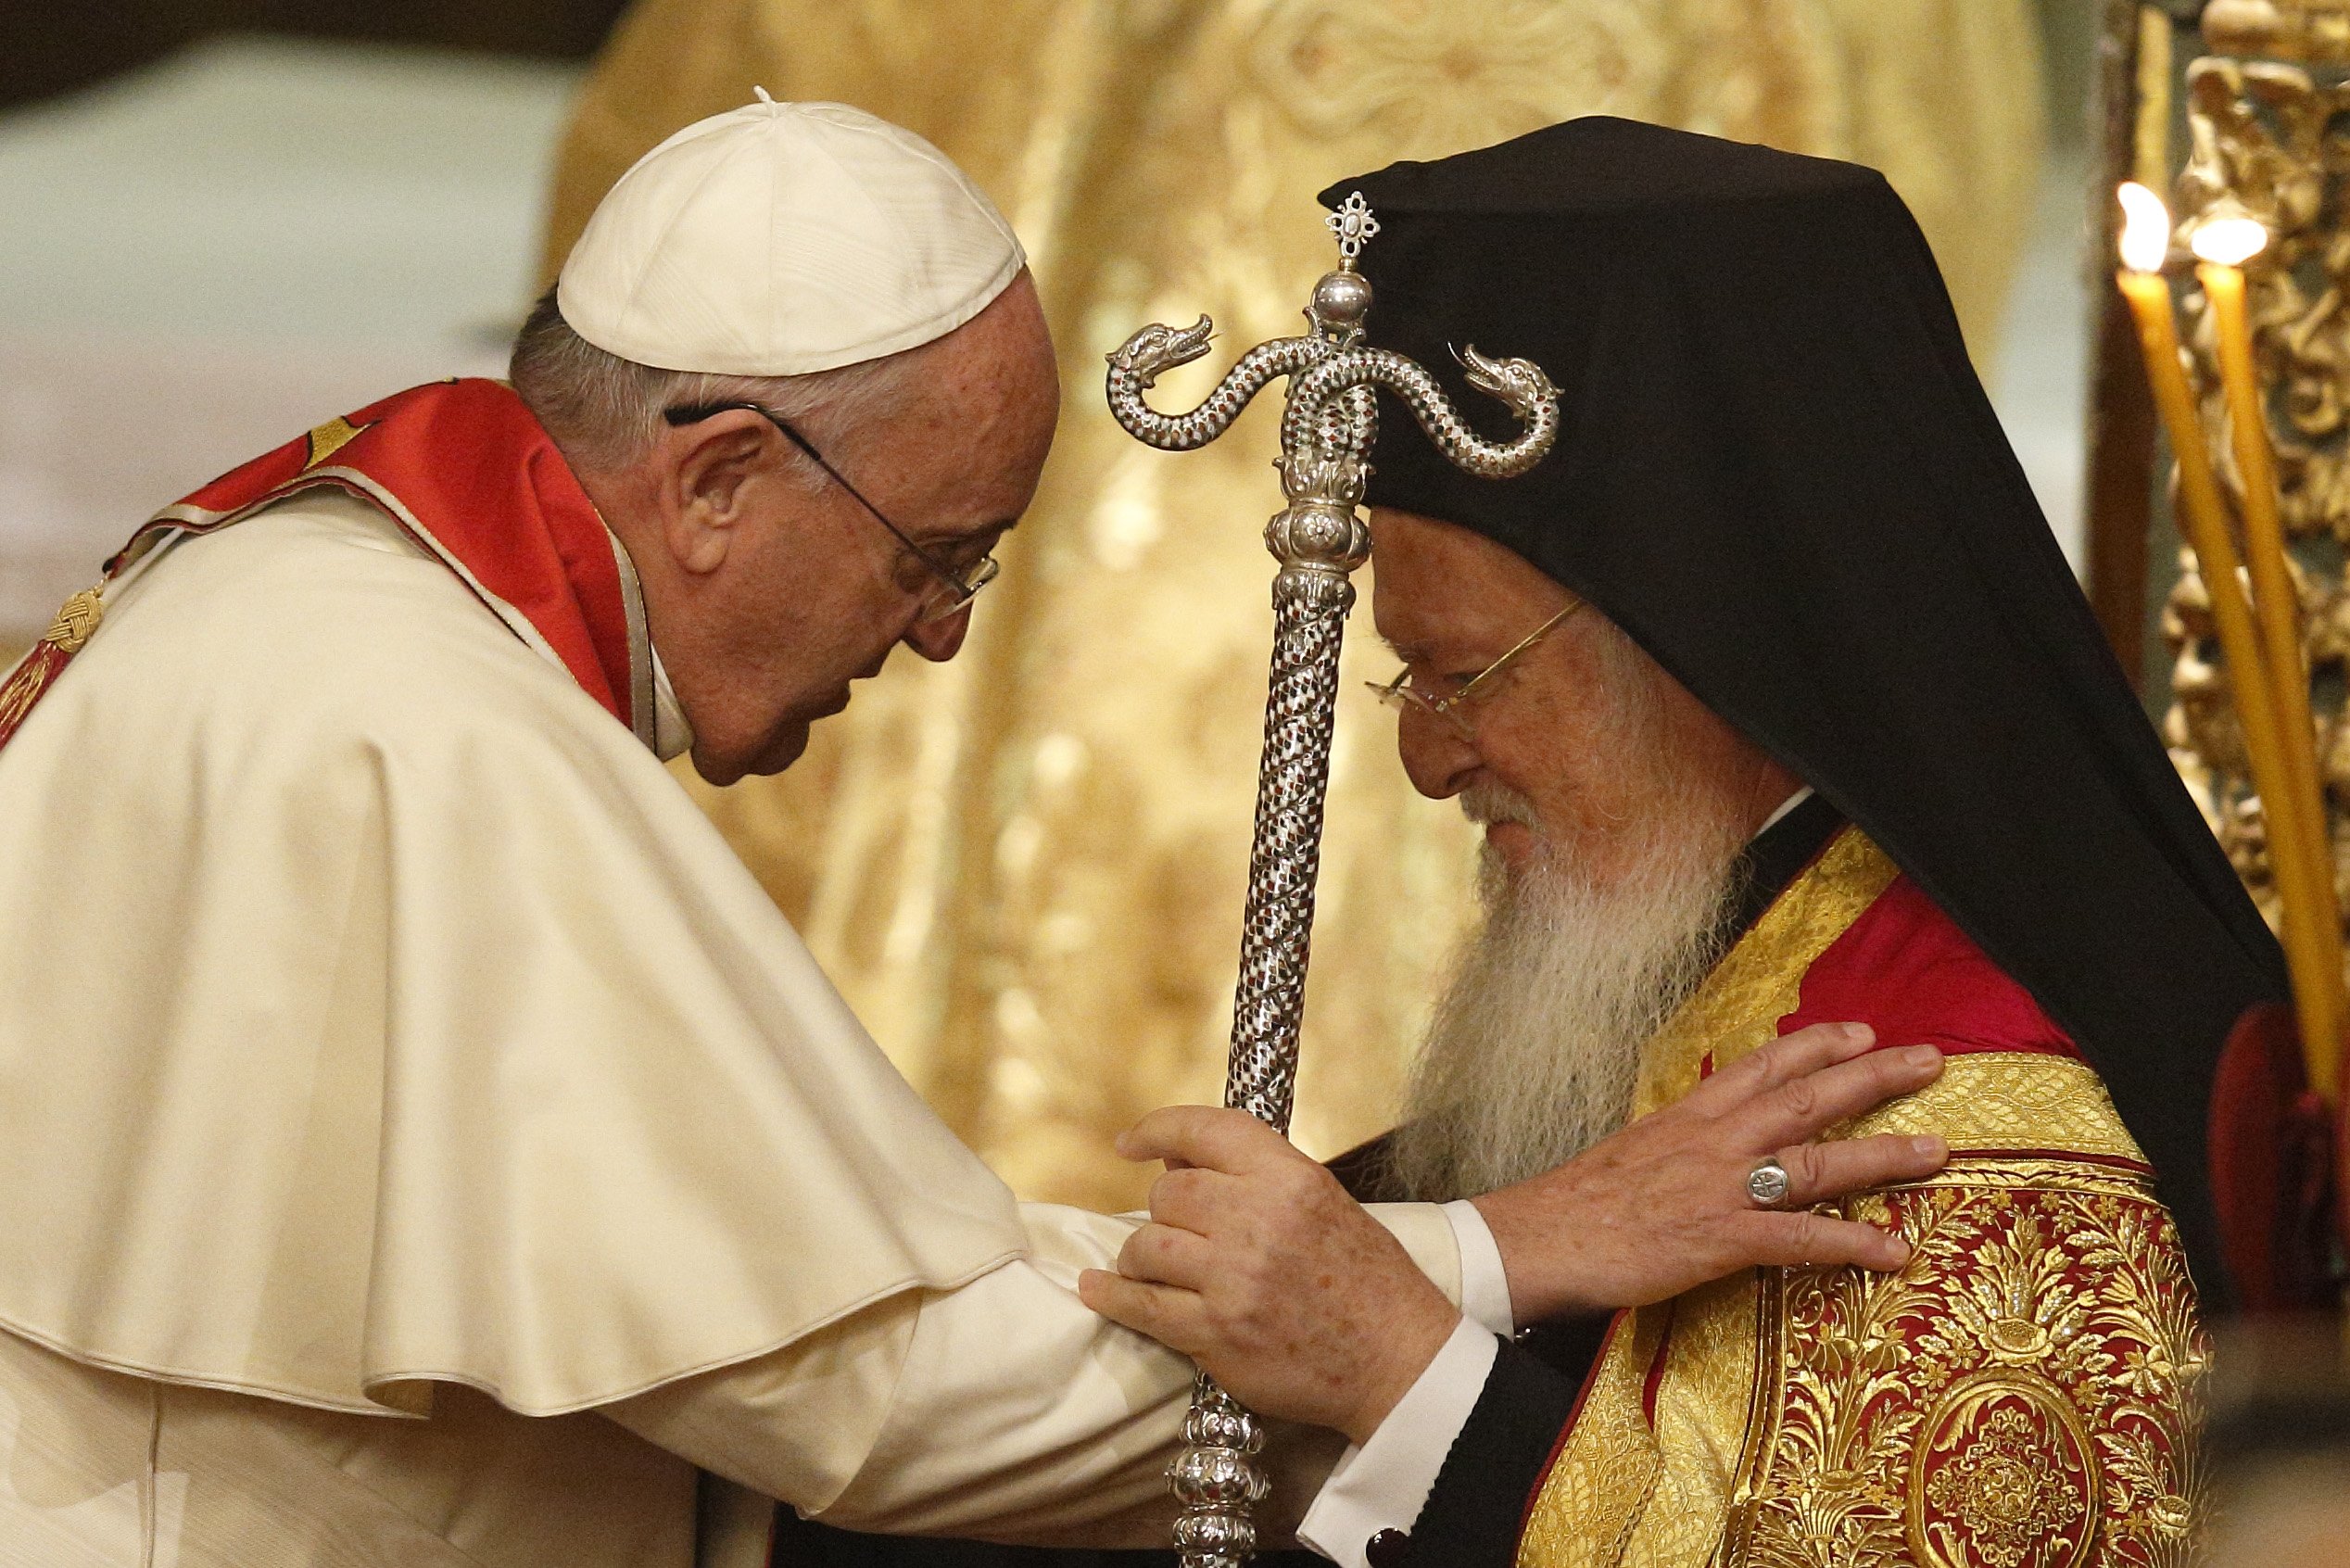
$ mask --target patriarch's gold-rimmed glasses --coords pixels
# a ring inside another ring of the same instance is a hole
[[[1430,690],[1423,682],[1415,681],[1408,666],[1387,683],[1365,682],[1379,698],[1400,712],[1416,707],[1447,724],[1465,740],[1474,740],[1474,728],[1471,717],[1474,704],[1497,689],[1497,677],[1588,602],[1578,596],[1478,673],[1447,691]]]

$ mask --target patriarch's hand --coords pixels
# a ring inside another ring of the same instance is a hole
[[[1858,1024],[1822,1024],[1777,1039],[1706,1079],[1681,1101],[1639,1119],[1550,1172],[1474,1199],[1503,1256],[1514,1315],[1520,1322],[1658,1301],[1750,1266],[1808,1263],[1893,1271],[1908,1260],[1908,1244],[1877,1227],[1808,1212],[1808,1208],[1860,1191],[1931,1176],[1948,1160],[1940,1138],[1886,1135],[1850,1141],[1811,1142],[1831,1127],[1933,1081],[1941,1073],[1941,1053],[1928,1044],[1872,1052],[1873,1031]],[[1748,1195],[1746,1179],[1765,1157],[1776,1157],[1789,1173],[1789,1194],[1776,1209],[1759,1208]]]

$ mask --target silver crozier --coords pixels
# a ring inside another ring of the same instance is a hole
[[[1109,356],[1106,393],[1115,418],[1135,437],[1165,451],[1199,449],[1219,436],[1257,394],[1277,378],[1288,378],[1278,468],[1288,504],[1266,525],[1266,543],[1281,565],[1273,584],[1275,634],[1225,1104],[1248,1111],[1285,1134],[1290,1122],[1330,758],[1342,632],[1356,594],[1349,575],[1370,557],[1370,532],[1359,512],[1376,426],[1375,386],[1391,388],[1440,450],[1469,474],[1497,479],[1523,474],[1549,449],[1558,430],[1557,395],[1544,372],[1525,360],[1491,360],[1467,347],[1458,352],[1471,386],[1505,402],[1523,428],[1506,445],[1484,440],[1469,428],[1429,373],[1405,356],[1359,345],[1372,292],[1356,259],[1378,226],[1359,192],[1330,217],[1342,264],[1315,284],[1306,313],[1309,335],[1271,340],[1249,350],[1198,408],[1179,416],[1155,412],[1143,398],[1161,373],[1206,355],[1214,329],[1207,315],[1187,329],[1145,325]],[[1260,1423],[1202,1373],[1185,1425],[1186,1445],[1169,1473],[1182,1511],[1174,1536],[1185,1568],[1240,1568],[1257,1547],[1251,1510],[1266,1494]]]

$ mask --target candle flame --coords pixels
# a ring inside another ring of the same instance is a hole
[[[2118,196],[2125,212],[2125,223],[2118,246],[2124,266],[2133,272],[2151,272],[2159,271],[2168,251],[2171,225],[2167,207],[2154,191],[2136,182],[2128,182],[2119,186]]]
[[[2266,226],[2249,216],[2217,217],[2195,227],[2190,243],[2193,251],[2200,259],[2228,266],[2238,266],[2265,248],[2269,238]]]

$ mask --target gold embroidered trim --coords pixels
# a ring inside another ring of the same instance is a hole
[[[1661,1459],[1644,1413],[1643,1377],[1656,1353],[1671,1313],[1659,1309],[1619,1315],[1602,1355],[1603,1374],[1591,1385],[1573,1424],[1570,1451],[1560,1456],[1530,1514],[1519,1547],[1518,1562],[1549,1568],[1610,1568],[1623,1560],[1627,1536],[1645,1512],[1662,1473]],[[1619,1366],[1636,1371],[1629,1377],[1612,1372]]]
[[[1938,1081],[1833,1131],[1831,1137],[1855,1138],[1882,1133],[1940,1134],[1955,1150],[1988,1149],[2048,1151],[2145,1163],[2145,1157],[2125,1127],[2096,1073],[2085,1064],[2070,1058],[2027,1053],[1981,1053],[1949,1056]]]
[[[1643,1050],[1634,1114],[1642,1116],[1681,1099],[1700,1081],[1708,1056],[1718,1069],[1775,1039],[1777,1018],[1797,1008],[1803,972],[1897,879],[1899,870],[1863,833],[1848,828],[1769,908]]]
[[[1969,1155],[1961,1151],[1928,1185],[2006,1189],[2061,1186],[2070,1190],[2125,1198],[2148,1199],[2154,1193],[2151,1170],[2093,1164],[2061,1156]],[[1908,1187],[1886,1189],[1898,1192]]]
[[[338,416],[312,429],[308,435],[308,456],[304,465],[305,472],[325,462],[337,451],[359,435],[365,426],[354,426],[344,417]]]
[[[1579,1416],[1531,1511],[1518,1558],[1528,1568],[1611,1568],[1614,1564],[1701,1562],[1723,1537],[1746,1435],[1756,1423],[1761,1282],[1749,1271],[1677,1299],[1620,1316]],[[1864,835],[1848,828],[1767,911],[1643,1050],[1635,1114],[1643,1114],[1679,1098],[1697,1083],[1709,1055],[1718,1068],[1773,1039],[1778,1018],[1797,1006],[1804,970],[1891,884],[1899,872]],[[1653,1431],[1644,1412],[1647,1377],[1670,1331],[1656,1403],[1663,1431]]]

